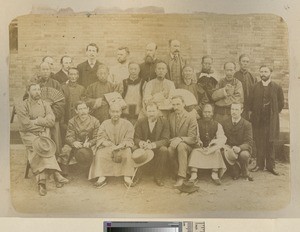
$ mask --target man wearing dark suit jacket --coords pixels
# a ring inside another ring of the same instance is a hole
[[[98,66],[101,64],[97,59],[97,54],[98,56],[99,49],[97,45],[93,43],[92,43],[88,45],[87,44],[86,50],[87,60],[84,62],[78,65],[77,68],[79,72],[79,76],[78,83],[86,88],[91,84],[97,81],[98,80],[97,75]]]
[[[275,175],[280,175],[275,169],[275,151],[274,146],[277,141],[278,143],[280,127],[279,120],[279,114],[282,110],[284,106],[284,97],[282,88],[277,84],[271,80],[271,76],[272,70],[270,67],[264,65],[259,68],[260,73],[261,81],[255,84],[253,90],[250,108],[252,112],[251,117],[254,133],[254,139],[256,144],[257,152],[257,165],[252,171],[256,172],[257,171],[262,170],[266,167],[267,171]]]
[[[62,65],[62,69],[58,72],[55,74],[54,74],[52,78],[56,80],[61,84],[64,84],[69,80],[68,71],[71,66],[72,60],[73,59],[69,56],[63,56],[60,61],[61,65]]]
[[[246,180],[253,181],[253,178],[249,174],[248,167],[250,156],[251,158],[253,140],[252,137],[252,128],[251,123],[241,117],[243,109],[243,103],[232,103],[231,108],[231,117],[223,122],[223,127],[226,138],[227,137],[226,146],[224,150],[224,155],[226,162],[229,171],[233,170],[232,167],[237,161],[241,167],[242,175]],[[231,173],[233,178],[235,179],[239,178],[239,174]],[[228,155],[229,153],[233,154],[229,157]]]
[[[183,68],[186,64],[186,60],[181,56],[180,49],[180,41],[172,39],[170,41],[169,39],[169,44],[170,52],[168,56],[165,61],[168,65],[169,72],[168,73],[168,79],[174,82],[176,89],[181,82],[182,84],[182,72]]]
[[[170,144],[168,149],[170,154],[171,162],[174,166],[176,163],[176,155],[178,162],[178,171],[177,175],[178,175],[177,181],[174,187],[178,187],[182,185],[187,173],[188,159],[193,147],[197,142],[197,123],[196,118],[193,114],[189,114],[184,108],[185,105],[184,100],[181,96],[174,95],[171,100],[174,112],[170,114],[169,118],[170,128]]]
[[[163,173],[168,156],[168,151],[167,147],[169,140],[169,125],[166,119],[158,116],[159,114],[158,106],[153,102],[151,102],[146,105],[146,111],[147,117],[139,119],[136,124],[135,129],[134,139],[135,145],[139,147],[147,150],[148,149],[153,150],[155,156],[154,157],[154,179],[155,183],[159,186],[164,186],[163,179]]]

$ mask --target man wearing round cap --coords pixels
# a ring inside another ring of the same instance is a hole
[[[125,185],[129,187],[132,183],[132,177],[134,173],[134,163],[131,157],[131,149],[134,145],[133,141],[134,131],[133,125],[127,120],[120,118],[122,113],[122,109],[119,104],[115,103],[110,106],[109,112],[111,119],[105,120],[99,128],[98,133],[98,139],[96,145],[97,150],[95,154],[94,159],[90,168],[89,175],[89,180],[96,178],[98,178],[95,184],[95,186],[99,188],[107,184],[106,178],[109,176],[117,176],[115,177],[123,176]]]
[[[62,153],[59,158],[59,162],[65,167],[67,173],[67,168],[69,164],[78,163],[81,167],[85,168],[89,168],[92,162],[93,158],[93,150],[95,150],[97,135],[100,124],[98,120],[94,117],[89,114],[89,109],[86,103],[82,101],[78,101],[75,105],[75,109],[76,115],[72,118],[69,121],[65,140],[66,142],[62,150]]]
[[[231,118],[227,119],[223,124],[224,133],[227,138],[226,145],[223,152],[225,160],[224,160],[234,180],[240,177],[239,170],[239,166],[242,173],[242,177],[249,181],[253,181],[253,178],[249,175],[248,166],[251,155],[253,142],[252,131],[252,127],[251,123],[241,117],[243,109],[243,103],[232,103],[231,108]]]
[[[153,170],[154,178],[155,183],[159,186],[164,186],[163,179],[163,173],[166,163],[168,156],[168,151],[167,147],[170,135],[169,129],[169,125],[168,121],[164,118],[159,116],[159,112],[157,104],[153,102],[149,102],[146,106],[146,113],[147,117],[139,119],[136,124],[135,128],[134,141],[136,146],[143,149],[147,152],[149,151],[153,151],[155,155],[154,158],[154,166]]]
[[[20,128],[20,134],[23,142],[28,152],[28,160],[31,168],[37,179],[39,190],[39,194],[43,196],[47,194],[46,185],[46,176],[53,172],[57,187],[62,187],[64,183],[68,183],[68,180],[60,175],[61,170],[55,158],[56,149],[56,145],[50,138],[50,128],[54,126],[55,122],[55,117],[49,104],[41,99],[41,92],[40,85],[34,82],[30,82],[27,87],[28,99],[25,100],[16,105],[16,112],[19,120]]]

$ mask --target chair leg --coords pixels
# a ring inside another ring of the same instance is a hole
[[[28,179],[29,172],[30,168],[30,164],[28,160],[27,161],[25,173],[25,177],[23,178]]]

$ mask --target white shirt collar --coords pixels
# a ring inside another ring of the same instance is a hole
[[[68,77],[68,72],[63,69],[62,70]]]
[[[157,119],[153,122],[152,123],[149,119],[148,121],[150,132],[152,132],[154,128],[157,121]]]
[[[262,79],[262,82],[263,86],[268,86],[270,84],[271,80],[271,79],[270,77],[267,81],[263,81]]]
[[[88,60],[89,65],[93,68],[96,63],[96,59],[93,63],[93,65],[91,65],[91,61]]]

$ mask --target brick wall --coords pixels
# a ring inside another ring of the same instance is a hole
[[[158,58],[168,54],[168,40],[173,37],[181,41],[182,53],[197,69],[201,69],[201,56],[208,54],[214,56],[214,69],[217,77],[224,77],[222,67],[225,61],[231,60],[236,61],[241,53],[248,53],[251,57],[251,71],[258,79],[258,68],[262,63],[271,64],[274,68],[273,79],[283,86],[287,103],[288,79],[288,48],[287,27],[282,18],[274,15],[258,15],[254,14],[244,15],[227,15],[201,13],[189,15],[147,14],[114,14],[92,15],[88,16],[83,14],[65,15],[30,15],[18,17],[18,51],[10,55],[10,101],[21,97],[27,80],[37,71],[37,66],[45,55],[52,55],[56,62],[55,72],[60,69],[59,61],[61,56],[67,54],[73,56],[75,65],[85,60],[85,46],[91,42],[95,42],[100,48],[99,60],[112,66],[115,62],[115,52],[118,47],[124,45],[130,48],[132,56],[142,61],[146,44],[153,41],[158,44]]]

